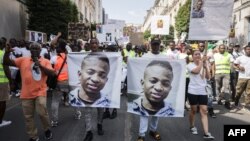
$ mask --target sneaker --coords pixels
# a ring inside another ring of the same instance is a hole
[[[109,110],[106,110],[103,114],[103,119],[110,118],[110,114]]]
[[[117,110],[115,109],[113,109],[111,116],[110,114],[110,119],[113,119],[117,117]]]
[[[48,141],[49,140],[53,138],[53,136],[52,132],[48,129],[49,130],[45,131],[45,137]]]
[[[203,138],[206,139],[212,140],[215,139],[211,134],[212,133],[206,133],[208,134],[204,134]]]
[[[145,141],[145,137],[141,136],[140,135],[137,139],[137,141]]]
[[[104,135],[104,132],[102,128],[102,124],[97,124],[98,134],[99,135]]]
[[[2,127],[10,125],[10,124],[13,122],[9,121],[2,120],[2,124],[1,122],[0,127]]]
[[[17,97],[19,97],[21,93],[20,91],[16,91],[18,92],[14,95]]]
[[[208,111],[208,112],[210,116],[210,117],[215,118],[216,118],[216,114],[214,112],[213,108],[209,108]]]
[[[58,125],[58,121],[51,121],[51,126],[53,127],[57,127]]]
[[[34,139],[30,138],[29,141],[39,141],[39,138]]]
[[[93,133],[90,131],[88,131],[84,139],[84,141],[92,141],[93,137]]]
[[[219,105],[223,105],[222,101],[220,100],[218,100],[217,104]]]
[[[149,134],[154,140],[159,141],[161,140],[161,138],[160,134],[156,131],[150,131]]]
[[[229,110],[231,110],[231,106],[230,102],[226,101],[228,102],[225,102],[225,108]]]
[[[190,128],[191,133],[195,135],[199,134],[198,133],[197,128],[195,127],[191,127],[193,128]]]

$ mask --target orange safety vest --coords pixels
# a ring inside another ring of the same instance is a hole
[[[63,81],[68,80],[68,66],[66,61],[62,69],[60,74],[59,75],[57,80],[59,81]],[[57,55],[56,65],[55,63],[54,68],[57,73],[58,74],[62,64],[63,64],[64,58],[66,57],[65,53],[60,53],[61,56],[59,56]]]

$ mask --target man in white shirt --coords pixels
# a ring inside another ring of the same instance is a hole
[[[243,92],[246,91],[246,95],[245,100],[246,107],[249,111],[250,107],[250,45],[248,45],[244,47],[245,55],[243,55],[237,58],[234,62],[234,66],[238,71],[239,69],[239,77],[238,82],[236,87],[236,91],[235,106],[239,107],[239,100]]]
[[[171,59],[179,59],[180,51],[179,51],[175,48],[176,46],[174,41],[170,41],[169,44],[169,48],[165,54],[165,56],[166,54],[168,58]]]

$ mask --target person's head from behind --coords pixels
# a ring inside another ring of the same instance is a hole
[[[163,102],[165,98],[169,95],[169,93],[172,88],[171,84],[173,80],[173,72],[172,67],[169,62],[165,61],[156,60],[152,60],[147,66],[144,73],[144,80],[141,80],[141,83],[143,87],[145,97],[151,104]]]
[[[5,42],[1,37],[0,42],[0,48],[2,51],[5,47]]]
[[[99,46],[99,40],[96,38],[92,38],[90,41],[90,50],[93,52],[98,52]]]
[[[17,42],[16,39],[12,38],[9,40],[9,44],[11,47],[12,48],[16,46],[17,46]]]
[[[30,47],[31,57],[34,61],[34,58],[39,58],[40,56],[41,49],[41,45],[39,43],[33,42],[35,43],[31,43],[29,49]]]
[[[132,48],[132,43],[128,43],[126,46],[127,51],[130,51]]]
[[[61,39],[59,39],[58,44],[56,48],[56,52],[59,53],[66,53],[66,46],[67,44],[65,40]]]
[[[80,82],[83,89],[83,90],[88,97],[90,97],[94,98],[100,95],[100,91],[104,88],[105,85],[108,80],[108,74],[110,69],[110,65],[108,57],[106,55],[99,53],[89,53],[83,60],[81,66],[81,73]]]

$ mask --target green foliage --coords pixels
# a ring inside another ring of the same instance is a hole
[[[173,41],[174,39],[174,26],[172,25],[170,25],[169,35],[164,35],[162,38],[163,43],[166,45],[168,45],[169,41]]]
[[[177,33],[177,35],[179,38],[182,32],[187,32],[188,34],[189,28],[190,16],[191,0],[187,0],[185,4],[179,8],[177,15],[175,18],[176,19],[175,26]]]
[[[143,34],[143,38],[146,40],[148,40],[151,36],[151,34],[150,30],[146,30]]]
[[[28,0],[26,1],[29,17],[28,29],[31,30],[39,31],[47,33],[48,37],[51,34],[57,34],[57,32],[62,32],[62,38],[66,38],[68,33],[67,32],[68,23],[71,22],[78,22],[78,13],[77,6],[69,0]]]

